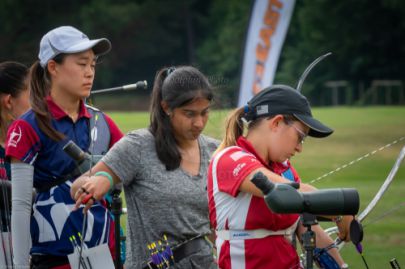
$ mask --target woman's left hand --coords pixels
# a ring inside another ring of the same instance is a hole
[[[354,217],[350,215],[344,215],[346,216],[342,216],[342,218],[337,220],[336,223],[337,226],[339,231],[338,233],[338,237],[343,241],[345,242],[349,242],[350,240],[350,225]]]
[[[85,206],[83,212],[86,213],[89,208],[98,200],[102,199],[108,192],[112,187],[112,185],[117,183],[120,181],[116,174],[107,166],[102,162],[98,162],[93,168],[90,176],[90,172],[85,173],[74,181],[71,187],[71,197],[76,201],[74,210],[78,209],[83,203]],[[101,175],[95,175],[98,171]],[[105,176],[107,173],[110,177]]]
[[[106,177],[102,176],[88,176],[86,175],[79,178],[78,180],[80,180],[76,186],[74,191],[73,188],[71,193],[72,197],[76,202],[74,210],[78,209],[83,203],[85,206],[82,213],[86,213],[89,208],[98,200],[102,199],[107,193],[110,189],[111,186],[109,181]]]

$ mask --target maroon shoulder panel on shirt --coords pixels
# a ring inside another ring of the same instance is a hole
[[[6,148],[6,156],[11,158],[15,158],[22,161],[26,162],[30,162],[31,158],[37,153],[40,146],[40,139],[35,131],[29,123],[21,119],[20,119],[13,122],[9,128],[7,133]]]

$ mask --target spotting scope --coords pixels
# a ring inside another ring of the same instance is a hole
[[[265,201],[267,205],[273,212],[282,214],[303,213],[307,213],[317,215],[356,215],[359,210],[359,195],[356,189],[350,188],[345,188],[325,189],[308,192],[301,192],[289,184],[275,183],[271,182],[262,172],[257,172],[250,181],[263,192]]]

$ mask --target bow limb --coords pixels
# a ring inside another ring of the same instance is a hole
[[[405,156],[405,145],[401,150],[396,161],[389,174],[375,196],[365,209],[362,211],[358,217],[359,221],[362,222],[374,208],[383,195],[386,191],[392,182],[399,168],[399,167]]]
[[[369,204],[367,206],[358,216],[358,220],[362,223],[364,220],[375,207],[392,182],[405,156],[405,145],[401,150],[396,160],[396,161],[389,174],[380,188]],[[328,235],[335,234],[339,233],[338,232],[338,228],[336,226],[326,229],[325,231]],[[339,248],[339,250],[344,246],[344,242],[342,242],[339,238],[335,241]]]

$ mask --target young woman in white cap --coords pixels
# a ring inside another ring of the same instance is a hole
[[[111,218],[103,204],[98,203],[90,209],[87,219],[86,227],[83,231],[83,215],[81,211],[71,212],[75,202],[70,198],[70,186],[79,173],[75,162],[63,149],[70,139],[83,150],[93,154],[104,154],[117,141],[122,137],[122,133],[108,116],[84,104],[84,99],[89,96],[94,80],[97,57],[105,54],[112,48],[110,43],[106,38],[91,40],[83,33],[71,26],[63,26],[54,29],[44,35],[40,43],[39,59],[30,69],[30,84],[32,109],[12,124],[9,130],[5,154],[11,159],[12,183],[12,231],[14,262],[17,268],[28,268],[31,253],[31,268],[70,268],[67,256],[79,246],[90,248],[105,243],[110,246],[110,251],[114,244],[113,227]],[[32,187],[36,188],[37,192],[31,214]]]
[[[210,217],[211,223],[217,232],[216,242],[218,257],[218,264],[221,269],[240,268],[252,269],[271,268],[284,269],[301,268],[297,253],[291,241],[292,236],[298,225],[298,235],[304,231],[303,227],[298,224],[299,216],[295,214],[276,214],[269,210],[263,198],[262,191],[251,182],[252,177],[259,171],[266,175],[270,181],[277,183],[287,183],[291,180],[300,182],[298,176],[289,164],[289,159],[302,151],[302,143],[307,135],[314,137],[325,137],[330,135],[333,131],[312,117],[311,110],[307,99],[296,90],[285,85],[275,85],[262,91],[250,100],[247,106],[236,110],[231,114],[226,124],[225,138],[211,161],[208,173],[208,190]],[[317,246],[322,247],[332,246],[333,242],[317,224],[313,229],[317,234]],[[345,216],[343,221],[339,223],[341,239],[349,240],[348,229],[352,216]],[[332,248],[328,251],[335,259],[340,267],[344,268],[344,263],[336,249]],[[315,190],[312,186],[300,183],[300,191],[308,191]],[[254,231],[270,231],[263,236],[259,236]],[[239,231],[235,236],[229,236],[233,231]]]

